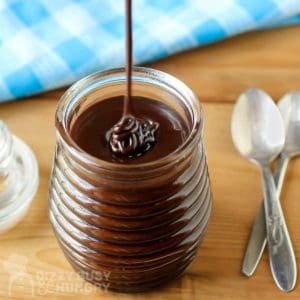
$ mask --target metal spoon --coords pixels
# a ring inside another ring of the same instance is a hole
[[[278,287],[284,291],[289,291],[293,289],[295,285],[295,280],[296,266],[295,257],[287,229],[272,174],[269,167],[270,162],[280,153],[284,145],[285,139],[284,125],[279,111],[272,99],[267,94],[260,90],[252,88],[248,90],[239,97],[233,111],[231,127],[231,131],[234,144],[241,154],[259,166],[261,170],[263,182],[264,200],[264,206],[267,236],[270,264],[273,277]]]
[[[300,154],[300,91],[294,91],[283,96],[277,104],[284,122],[286,137],[285,144],[275,171],[274,176],[275,185],[277,186],[277,193],[279,198],[281,191],[283,182],[289,160],[293,157]],[[242,272],[247,276],[252,276],[260,260],[267,242],[266,237],[266,230],[263,203],[256,217],[249,240],[242,267]]]

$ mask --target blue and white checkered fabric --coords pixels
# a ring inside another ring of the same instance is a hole
[[[26,96],[66,85],[92,72],[124,65],[124,0],[0,0],[0,101]],[[209,1],[195,0],[135,0],[133,4],[134,10],[134,62],[138,64],[164,57],[177,52],[214,42],[239,33],[260,28],[287,25],[300,22],[300,0],[213,0]]]

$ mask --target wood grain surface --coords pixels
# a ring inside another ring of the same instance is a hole
[[[213,205],[213,214],[205,240],[195,260],[183,277],[162,288],[149,293],[132,295],[107,292],[98,290],[75,275],[59,248],[49,223],[47,212],[47,191],[55,138],[54,121],[54,113],[57,102],[64,90],[50,92],[30,98],[0,105],[0,118],[6,122],[14,133],[23,139],[31,146],[37,157],[39,163],[40,181],[39,189],[29,212],[21,223],[11,231],[0,236],[0,299],[120,299],[124,300],[151,299],[159,300],[196,299],[300,299],[300,285],[292,293],[286,294],[279,291],[272,280],[266,252],[253,278],[247,278],[241,275],[241,264],[249,232],[262,197],[262,193],[258,169],[237,154],[232,144],[230,134],[230,119],[234,101],[243,90],[252,86],[263,88],[276,99],[289,90],[300,88],[300,26],[286,28],[246,34],[220,43],[173,56],[150,65],[176,76],[190,86],[199,97],[205,112],[205,131],[204,135],[214,196]],[[300,160],[294,159],[289,166],[282,196],[282,203],[298,262],[300,262]]]

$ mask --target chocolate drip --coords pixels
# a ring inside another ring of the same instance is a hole
[[[126,95],[124,100],[123,115],[124,117],[128,115],[133,113],[131,94],[132,96],[132,60],[133,62],[132,55],[133,50],[132,28],[132,1],[130,0],[126,0],[126,63],[125,67],[126,75]]]
[[[112,127],[107,133],[108,138],[107,139],[111,150],[115,155],[120,156],[134,157],[139,156],[150,149],[154,144],[156,140],[155,135],[159,127],[159,124],[147,118],[140,119],[135,116],[133,112],[131,92],[132,86],[132,19],[132,5],[131,0],[126,0],[126,94],[124,100],[123,115],[119,122]]]

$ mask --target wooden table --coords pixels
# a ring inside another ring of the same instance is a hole
[[[277,299],[300,299],[300,287],[290,294],[284,294],[277,289],[271,277],[266,253],[254,276],[250,279],[241,275],[241,264],[249,232],[262,197],[262,193],[259,173],[257,168],[238,155],[232,144],[230,134],[230,121],[233,104],[238,95],[245,89],[252,86],[263,88],[277,100],[282,94],[290,90],[300,88],[300,26],[275,30],[247,34],[220,43],[174,56],[152,64],[151,66],[173,74],[189,85],[198,95],[205,111],[205,139],[207,147],[209,166],[214,195],[213,216],[202,247],[197,257],[184,276],[165,287],[147,294],[127,295],[104,292],[76,277],[59,248],[49,223],[47,212],[47,190],[55,138],[54,123],[54,113],[57,102],[63,90],[48,93],[20,101],[0,105],[0,118],[6,122],[15,134],[21,137],[32,147],[38,159],[40,171],[40,186],[29,213],[17,227],[0,237],[0,299],[156,299]],[[283,207],[298,261],[300,263],[300,184],[300,160],[295,159],[289,167],[282,195]]]

